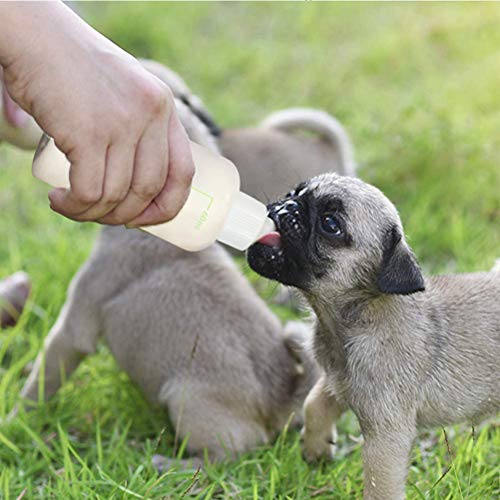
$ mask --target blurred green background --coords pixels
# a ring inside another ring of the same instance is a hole
[[[500,4],[491,3],[272,3],[76,3],[76,9],[90,24],[137,57],[153,58],[174,68],[203,100],[221,126],[251,126],[274,110],[295,106],[310,106],[328,110],[344,124],[353,140],[361,177],[382,189],[398,205],[410,242],[427,273],[487,270],[500,255]],[[349,436],[357,431],[348,417],[341,426],[339,458],[333,463],[309,468],[300,458],[298,435],[294,431],[281,437],[275,445],[252,452],[234,464],[211,467],[193,479],[192,473],[173,472],[160,480],[148,462],[153,452],[170,453],[172,440],[161,413],[149,407],[104,349],[86,362],[56,398],[12,424],[0,426],[0,496],[13,499],[24,490],[27,498],[179,498],[192,483],[190,494],[204,498],[358,498],[361,490],[361,446]],[[29,176],[30,155],[2,144],[0,148],[0,277],[22,268],[30,273],[34,282],[33,297],[21,322],[14,330],[0,334],[0,417],[12,408],[26,375],[22,368],[32,359],[61,307],[69,280],[89,253],[97,227],[69,222],[49,211],[45,188]],[[492,423],[473,434],[467,427],[448,429],[451,451],[447,447],[441,431],[424,434],[416,447],[407,490],[409,498],[497,498],[500,494],[498,455],[500,448],[500,430]],[[451,466],[450,472],[438,484],[439,477]],[[280,309],[282,317],[292,314]]]
[[[422,4],[412,3],[246,4],[198,3],[180,4],[134,3],[97,5],[84,9],[95,26],[132,54],[161,61],[180,73],[195,92],[202,97],[220,124],[227,126],[252,125],[273,110],[294,106],[312,106],[326,109],[342,121],[353,138],[363,178],[378,185],[401,209],[406,228],[422,259],[432,271],[482,269],[490,265],[500,246],[500,105],[500,53],[499,6],[494,4]]]

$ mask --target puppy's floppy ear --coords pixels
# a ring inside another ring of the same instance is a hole
[[[377,279],[378,288],[384,293],[393,294],[411,294],[416,292],[425,290],[425,284],[423,276],[419,266],[411,250],[405,242],[398,228],[394,225],[385,236],[383,244],[383,256],[381,269]]]

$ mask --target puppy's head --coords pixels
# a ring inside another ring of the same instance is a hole
[[[377,189],[357,179],[330,174],[324,174],[298,186],[283,199],[269,205],[269,215],[276,224],[277,232],[265,236],[248,250],[247,258],[252,269],[264,276],[316,295],[330,291],[367,290],[375,293],[408,294],[424,290],[424,279],[412,252],[405,240],[399,216],[393,204]]]

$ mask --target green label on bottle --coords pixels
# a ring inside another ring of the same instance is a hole
[[[203,209],[195,224],[195,229],[200,230],[205,222],[208,220],[209,215],[209,211],[211,207],[214,200],[213,196],[195,187],[191,187],[191,190],[195,192],[204,196],[207,201],[207,205],[205,209]]]

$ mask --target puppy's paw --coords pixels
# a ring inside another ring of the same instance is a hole
[[[308,432],[306,428],[302,428],[301,434],[302,456],[308,463],[320,461],[326,459],[331,460],[335,454],[336,448],[333,434],[329,435],[321,435]]]

